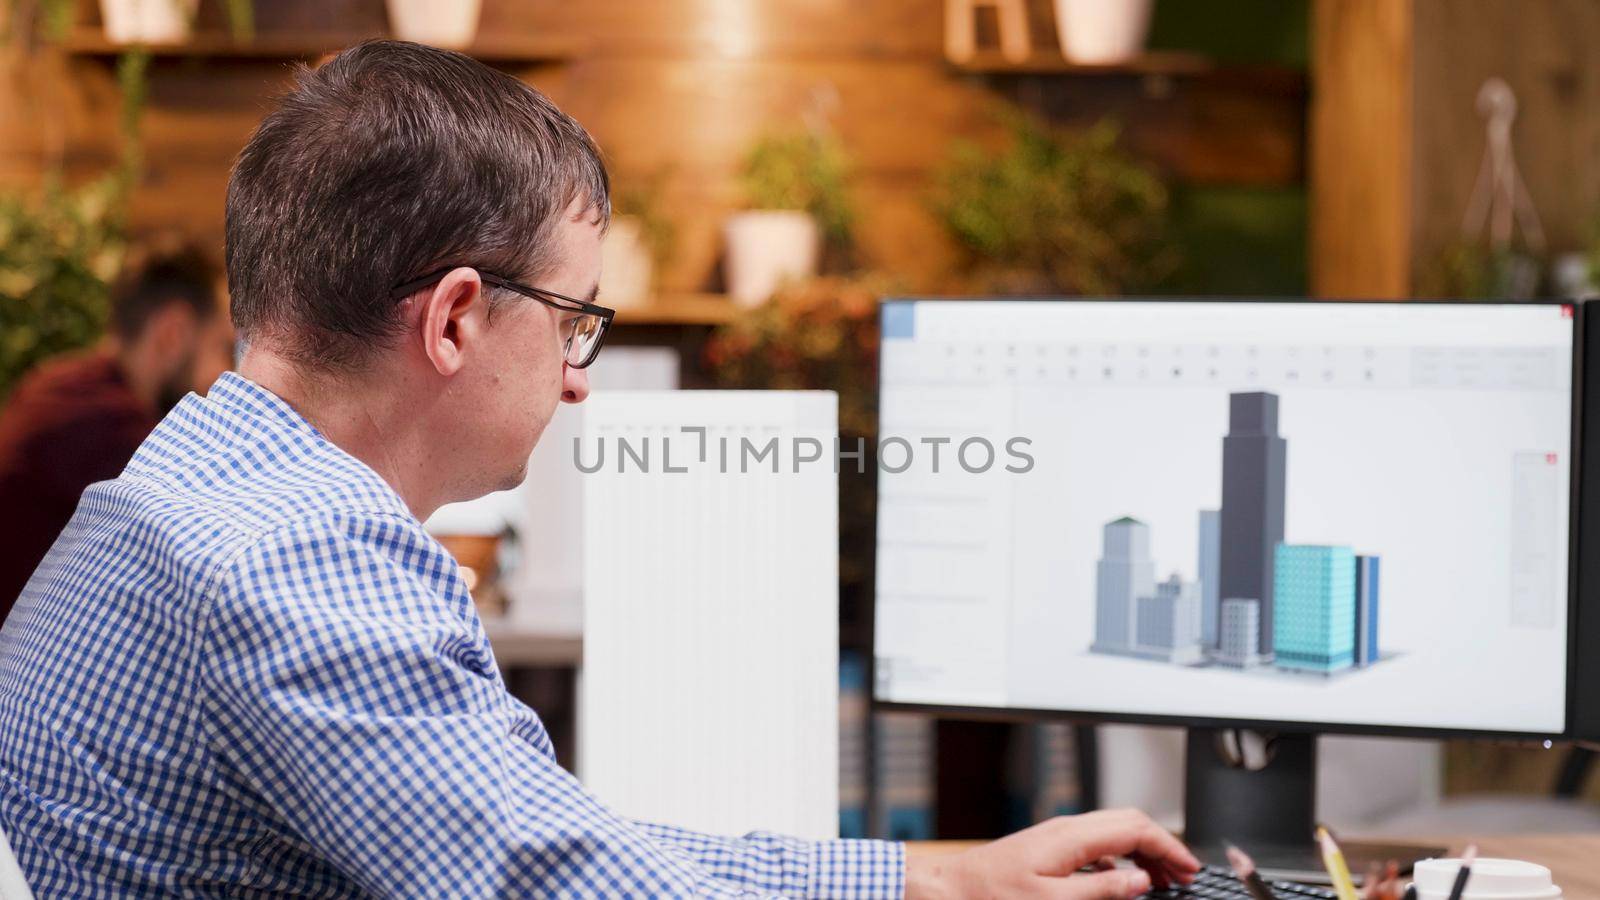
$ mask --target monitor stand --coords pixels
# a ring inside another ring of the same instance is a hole
[[[1266,878],[1326,884],[1329,880],[1315,842],[1316,734],[1271,734],[1191,728],[1187,736],[1185,796],[1185,840],[1206,863],[1227,867],[1224,849],[1230,841],[1250,854]],[[1443,848],[1341,842],[1341,848],[1358,880],[1371,861],[1395,859],[1407,874],[1416,860],[1445,854]]]

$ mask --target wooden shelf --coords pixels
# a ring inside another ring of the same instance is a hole
[[[389,36],[382,34],[260,32],[249,41],[240,41],[224,32],[199,32],[185,43],[149,45],[147,49],[156,57],[199,57],[258,60],[314,60],[362,40]],[[536,63],[564,61],[579,55],[583,48],[571,41],[522,36],[486,36],[464,52],[482,61],[494,63]],[[60,44],[68,54],[90,57],[112,57],[133,47],[112,42],[100,28],[86,27],[74,30]]]
[[[1057,53],[1039,52],[1020,62],[1006,59],[996,51],[986,51],[965,62],[949,62],[950,67],[957,72],[981,75],[1014,76],[1113,77],[1193,79],[1217,86],[1232,86],[1258,93],[1304,94],[1308,77],[1304,70],[1281,66],[1257,64],[1221,64],[1197,54],[1161,51],[1151,52],[1124,63],[1108,65],[1087,65],[1070,62]]]
[[[614,322],[616,326],[689,325],[712,326],[723,325],[735,319],[743,310],[726,296],[714,294],[662,295],[649,304],[618,309]]]
[[[1215,66],[1206,58],[1196,54],[1173,52],[1150,52],[1127,62],[1107,65],[1088,65],[1070,62],[1058,53],[1037,52],[1026,60],[1016,61],[1005,58],[997,51],[981,51],[970,60],[950,63],[955,70],[977,74],[1053,74],[1076,75],[1165,75],[1172,76],[1202,74],[1213,70]]]

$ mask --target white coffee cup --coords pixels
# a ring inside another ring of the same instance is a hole
[[[1544,866],[1519,860],[1480,858],[1474,862],[1463,896],[1467,900],[1562,900],[1562,890],[1553,883],[1550,870]],[[1416,863],[1413,876],[1420,900],[1448,900],[1460,867],[1460,859],[1428,859]]]

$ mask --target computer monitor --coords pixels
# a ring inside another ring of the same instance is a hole
[[[874,632],[874,696],[878,704],[1276,732],[1276,772],[1240,773],[1191,732],[1186,824],[1191,842],[1310,831],[1314,754],[1313,732],[1554,738],[1567,733],[1570,705],[1576,307],[1559,303],[984,299],[889,301],[882,308],[878,537]]]

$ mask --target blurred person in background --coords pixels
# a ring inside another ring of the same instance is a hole
[[[95,349],[46,361],[20,382],[0,413],[0,509],[7,513],[0,517],[0,619],[8,612],[19,593],[74,512],[85,486],[116,477],[163,416],[190,391],[206,389],[232,362],[232,328],[219,303],[220,268],[196,247],[166,241],[136,253],[112,287],[109,333]]]

